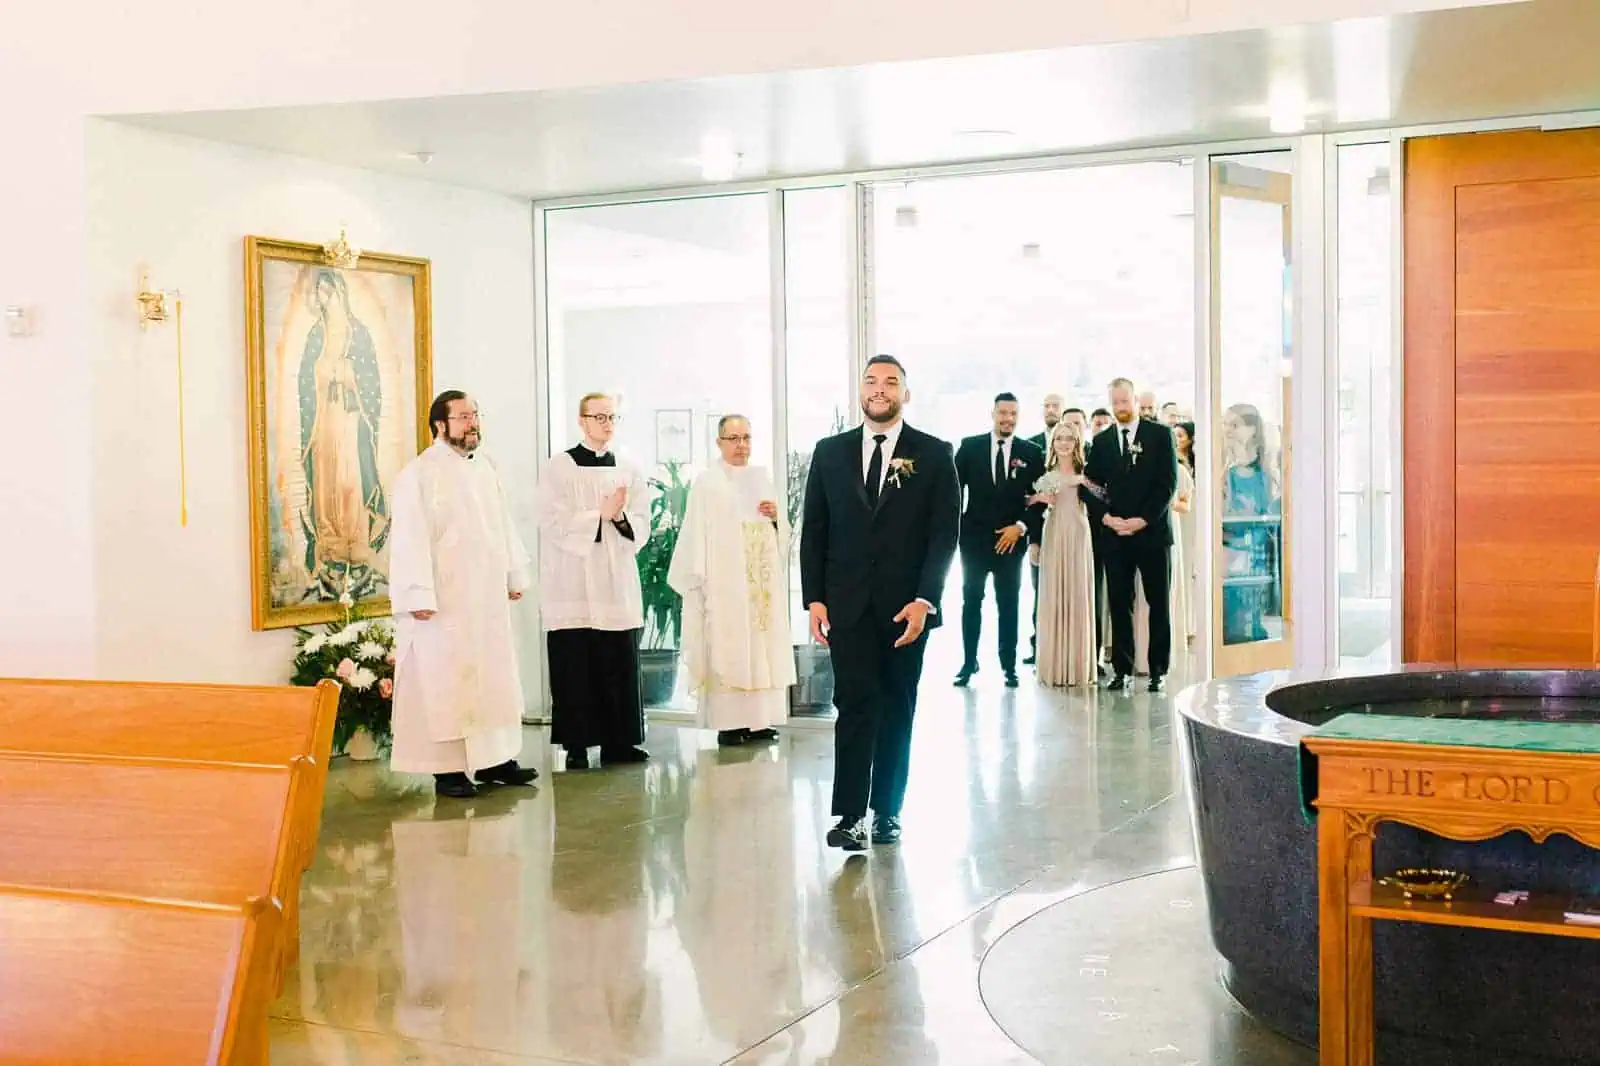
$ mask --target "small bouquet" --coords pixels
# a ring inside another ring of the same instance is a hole
[[[332,750],[343,751],[358,729],[364,729],[382,749],[390,743],[395,659],[393,631],[384,621],[361,619],[348,591],[340,599],[344,621],[326,624],[319,633],[303,626],[296,629],[296,647],[291,684],[311,686],[327,678],[341,683]]]
[[[1052,469],[1046,472],[1034,482],[1033,487],[1036,493],[1047,495],[1058,495],[1064,486],[1064,481],[1059,470]]]

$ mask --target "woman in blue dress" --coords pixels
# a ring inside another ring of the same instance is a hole
[[[1229,407],[1222,418],[1226,464],[1222,485],[1223,601],[1223,639],[1225,644],[1246,643],[1270,639],[1264,620],[1269,612],[1279,612],[1282,511],[1277,469],[1268,447],[1263,419],[1254,405],[1240,403]]]

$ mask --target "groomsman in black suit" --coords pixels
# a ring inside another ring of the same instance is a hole
[[[800,550],[802,590],[814,639],[831,649],[837,711],[832,812],[839,822],[826,834],[827,845],[850,851],[865,850],[869,837],[866,818],[869,803],[874,816],[869,838],[873,844],[897,844],[901,835],[900,815],[906,789],[913,720],[928,633],[940,624],[939,602],[958,539],[960,495],[949,444],[903,423],[901,406],[910,399],[904,367],[892,356],[878,354],[868,361],[859,390],[865,425],[820,441],[814,451],[805,493]]]
[[[1016,661],[1021,570],[1028,537],[1037,542],[1042,531],[1043,507],[1027,505],[1036,481],[1043,475],[1044,452],[1028,441],[1014,437],[1019,409],[1014,395],[1005,391],[996,396],[992,413],[993,431],[963,439],[955,458],[956,472],[965,495],[960,542],[963,577],[963,616],[964,662],[954,684],[965,687],[979,668],[977,657],[984,595],[989,576],[993,574],[999,626],[999,656],[1007,687],[1017,688]]]
[[[1177,459],[1173,434],[1167,426],[1140,416],[1136,388],[1128,378],[1116,378],[1109,388],[1114,423],[1095,437],[1087,459],[1085,477],[1089,483],[1080,489],[1092,526],[1099,534],[1097,544],[1104,563],[1112,636],[1113,679],[1107,687],[1117,691],[1128,689],[1134,668],[1134,580],[1141,580],[1149,608],[1148,691],[1160,692],[1170,665],[1172,627],[1169,615],[1170,550],[1173,543],[1170,509],[1177,488]]]

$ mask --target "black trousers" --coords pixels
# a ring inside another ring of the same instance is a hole
[[[1092,528],[1091,543],[1093,562],[1095,628],[1095,661],[1099,664],[1102,651],[1106,646],[1105,626],[1107,611],[1105,556],[1103,541],[1106,531],[1102,528]]]
[[[928,631],[915,643],[901,649],[893,646],[904,630],[904,624],[891,621],[899,606],[886,610],[874,605],[859,621],[831,629],[829,643],[835,683],[834,700],[838,713],[835,729],[835,773],[831,811],[836,817],[854,819],[864,816],[869,806],[879,816],[899,816],[907,785],[913,723]]]
[[[641,630],[613,631],[570,629],[547,632],[549,682],[552,694],[551,742],[571,751],[592,747],[623,748],[642,744],[646,733],[640,683],[639,650]]]
[[[1040,571],[1041,567],[1030,562],[1029,567],[1031,578],[1033,593],[1032,622],[1033,629],[1030,641],[1030,646],[1032,657],[1037,658],[1038,626],[1038,595]]]
[[[1149,633],[1148,664],[1151,677],[1164,676],[1170,668],[1172,626],[1169,615],[1170,547],[1157,539],[1140,536],[1121,538],[1112,534],[1103,544],[1112,634],[1112,665],[1117,676],[1132,676],[1135,664],[1134,607],[1136,575],[1141,582],[1149,608]]]
[[[1003,554],[993,551],[994,536],[990,535],[984,540],[962,545],[963,589],[962,629],[966,667],[976,667],[979,640],[981,635],[983,601],[989,576],[993,574],[998,618],[1000,663],[1005,672],[1015,672],[1020,598],[1021,568],[1026,560],[1026,544],[1020,540],[1011,553]]]

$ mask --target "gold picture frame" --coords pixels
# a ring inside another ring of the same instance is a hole
[[[245,239],[246,371],[250,507],[252,624],[255,631],[335,621],[345,616],[341,596],[348,596],[366,615],[390,613],[387,591],[388,501],[394,476],[431,441],[426,415],[432,396],[431,275],[428,259],[362,252],[354,265],[341,265],[323,246],[251,236]]]

